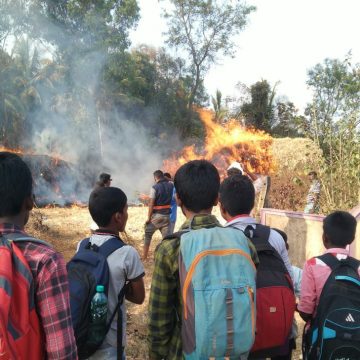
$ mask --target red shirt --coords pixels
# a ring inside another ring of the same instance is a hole
[[[45,245],[29,242],[18,242],[17,245],[22,251],[24,256],[28,263],[35,281],[36,289],[36,296],[35,301],[38,314],[44,331],[45,339],[45,350],[47,359],[65,360],[73,360],[77,359],[77,348],[72,325],[70,308],[68,284],[66,265],[62,256],[52,248]],[[27,235],[13,224],[0,224],[0,234],[20,233]]]

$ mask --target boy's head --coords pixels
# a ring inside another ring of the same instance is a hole
[[[114,187],[101,187],[96,189],[90,194],[89,203],[89,211],[95,223],[101,228],[108,228],[113,230],[122,232],[125,228],[128,216],[127,209],[127,198],[125,194],[121,189]]]
[[[222,183],[220,187],[220,207],[222,215],[226,221],[233,217],[239,215],[249,214],[254,206],[255,196],[255,192],[254,187],[251,181],[247,176],[241,175],[235,175],[225,179]]]
[[[340,248],[344,248],[348,245],[352,243],[355,237],[357,223],[356,220],[350,213],[342,211],[335,211],[326,217],[323,222],[323,242],[326,249],[337,247]]]
[[[164,175],[162,171],[160,170],[156,170],[153,174],[155,182],[156,181],[158,181],[164,178]]]
[[[312,171],[308,173],[308,177],[310,181],[311,179],[311,181],[317,179],[317,173],[314,171]]]
[[[167,172],[166,172],[163,174],[166,179],[170,181],[172,180],[171,174]]]
[[[177,171],[174,178],[174,183],[176,190],[177,198],[179,206],[183,207],[189,211],[195,213],[211,210],[212,207],[217,204],[220,181],[219,173],[213,164],[205,160],[194,160],[182,165]]]
[[[29,168],[23,160],[18,155],[7,152],[0,152],[0,218],[10,218],[21,217],[20,221],[23,223],[19,226],[24,226],[28,220],[29,216],[29,213],[33,206],[32,191],[33,182],[31,173]]]
[[[99,177],[99,181],[101,185],[107,187],[105,186],[109,187],[111,184],[112,178],[111,180],[111,175],[106,173],[101,173]]]

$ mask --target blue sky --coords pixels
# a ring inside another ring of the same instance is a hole
[[[257,11],[251,15],[247,27],[236,39],[238,50],[235,58],[220,59],[219,64],[213,67],[205,78],[205,84],[209,94],[214,94],[216,89],[220,89],[224,96],[234,96],[239,95],[234,85],[241,81],[248,86],[259,80],[264,79],[268,80],[272,85],[280,81],[277,92],[278,96],[285,95],[301,110],[311,99],[311,93],[306,87],[307,70],[327,58],[343,58],[350,49],[353,55],[353,63],[360,62],[360,0],[253,0],[246,3],[257,6]],[[141,8],[141,19],[136,31],[132,33],[133,46],[143,43],[155,46],[164,46],[164,39],[162,34],[166,29],[165,21],[160,17],[161,11],[160,6],[165,2],[156,0],[138,0]]]

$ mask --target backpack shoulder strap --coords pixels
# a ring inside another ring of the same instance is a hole
[[[44,245],[51,248],[53,247],[48,243],[42,240],[26,235],[19,233],[12,233],[10,234],[3,234],[3,237],[7,239],[9,241],[13,241],[17,243],[24,242],[30,242],[39,244]]]
[[[358,274],[358,270],[360,266],[360,261],[350,256],[349,255],[345,261],[356,273],[357,274]]]
[[[83,239],[80,243],[78,251],[90,248],[90,238],[87,238]]]
[[[121,248],[126,245],[119,237],[112,237],[99,247],[99,253],[100,253],[105,257],[107,258],[110,255],[115,251]]]
[[[340,261],[333,255],[329,253],[316,257],[325,263],[326,265],[330,267],[332,271],[336,269],[340,264]]]
[[[257,251],[272,250],[274,250],[273,249],[269,242],[270,231],[270,227],[259,224],[255,224],[255,230],[252,225],[248,225],[245,229],[244,232],[245,236],[249,238],[253,243],[254,244]]]

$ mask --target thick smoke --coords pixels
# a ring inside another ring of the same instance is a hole
[[[90,192],[100,172],[107,172],[112,175],[113,185],[121,187],[127,194],[130,202],[135,201],[139,192],[147,192],[152,182],[152,171],[162,167],[162,160],[164,153],[164,147],[157,144],[147,129],[132,117],[131,119],[118,109],[116,113],[105,111],[94,95],[99,87],[102,71],[107,59],[105,53],[100,51],[88,54],[65,72],[70,75],[71,90],[64,85],[50,87],[45,84],[40,86],[41,105],[28,116],[27,120],[32,127],[26,140],[26,147],[38,154],[59,157],[67,162],[56,163],[51,158],[43,157],[39,165],[36,158],[27,159],[32,168],[36,187],[35,193],[40,203],[53,202],[61,205],[74,200],[87,201]],[[61,28],[40,18],[39,25],[47,28],[47,32],[59,33],[59,38],[66,39],[70,43],[76,44],[76,40]],[[46,44],[37,48],[42,58],[55,60],[55,48]],[[157,115],[153,108],[150,114]]]

